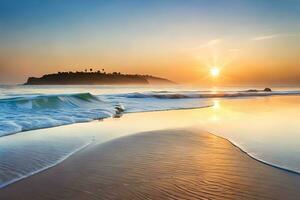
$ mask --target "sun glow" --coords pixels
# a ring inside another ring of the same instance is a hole
[[[219,68],[217,67],[211,67],[210,72],[211,76],[215,77],[219,76],[220,72]]]

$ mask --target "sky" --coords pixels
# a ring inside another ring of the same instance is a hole
[[[81,71],[87,68],[100,69],[104,68],[108,72],[118,71],[128,73],[150,74],[167,78],[179,83],[198,84],[220,84],[228,85],[232,84],[291,85],[300,85],[300,0],[294,0],[162,0],[152,0],[146,1],[136,0],[27,0],[0,0],[0,83],[24,83],[29,76],[38,76],[59,71]],[[211,77],[209,72],[212,67],[218,67],[220,71],[219,77]]]

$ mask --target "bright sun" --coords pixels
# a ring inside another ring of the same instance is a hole
[[[220,71],[218,67],[211,67],[210,72],[210,73],[213,77],[217,77],[220,73]]]

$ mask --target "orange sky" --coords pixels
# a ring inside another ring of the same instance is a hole
[[[96,5],[87,5],[76,1],[71,10],[69,4],[62,4],[60,8],[54,3],[49,2],[33,7],[30,2],[16,6],[0,2],[0,7],[4,14],[0,15],[0,26],[4,27],[0,36],[0,83],[22,83],[30,76],[38,76],[59,71],[83,70],[89,68],[100,69],[104,68],[109,72],[118,71],[126,73],[133,73],[150,74],[171,79],[176,82],[183,83],[206,85],[215,84],[223,85],[242,84],[280,85],[291,84],[300,84],[300,3],[292,0],[281,3],[254,1],[222,1],[215,3],[208,1],[188,1],[184,3],[178,0],[171,2],[152,1],[140,3],[136,1],[129,1],[125,3],[121,1],[90,3]],[[212,66],[220,67],[221,74],[216,78],[211,78],[209,71]]]

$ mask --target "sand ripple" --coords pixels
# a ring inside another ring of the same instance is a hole
[[[5,188],[0,193],[0,199],[17,199],[21,197],[28,199],[300,199],[300,176],[295,174],[268,166],[254,160],[226,141],[211,134],[184,130],[168,130],[170,131],[149,132],[122,138],[97,146],[79,154],[53,169]]]

